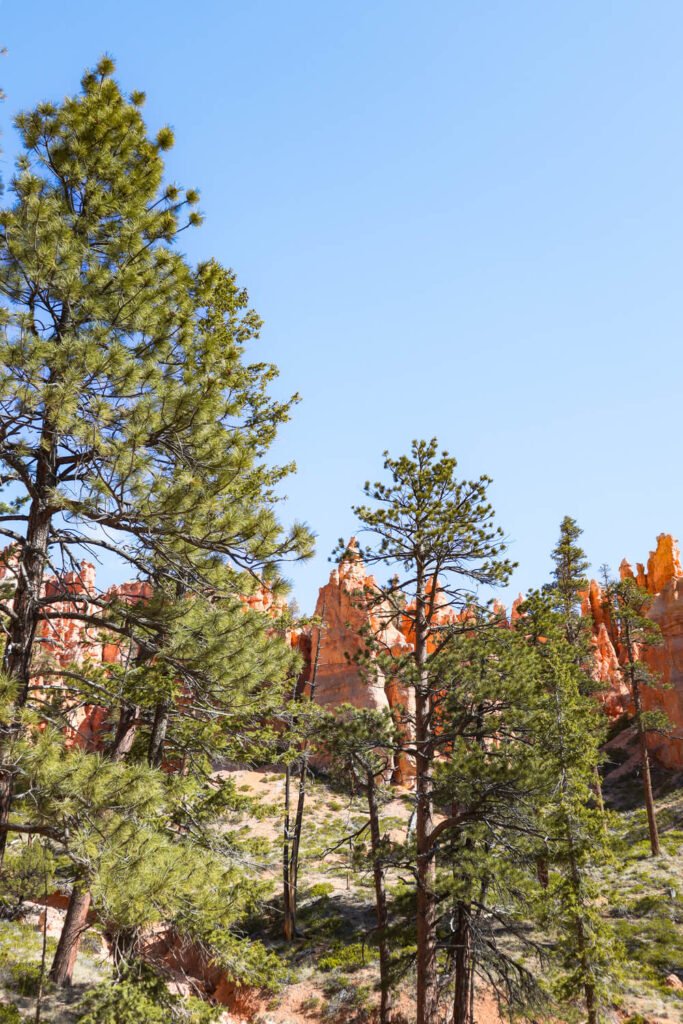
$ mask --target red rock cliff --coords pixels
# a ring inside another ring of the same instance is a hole
[[[659,685],[643,688],[643,704],[646,710],[663,709],[672,723],[672,731],[666,736],[651,734],[648,745],[661,764],[671,768],[683,768],[683,574],[677,541],[670,534],[660,534],[657,539],[656,549],[649,555],[647,567],[637,562],[635,573],[628,561],[621,562],[620,575],[633,577],[654,596],[648,615],[661,627],[663,645],[643,651],[642,658],[659,677]],[[619,668],[620,646],[615,631],[604,610],[599,585],[593,581],[584,602],[584,610],[592,614],[597,678],[607,685],[603,698],[608,713],[612,718],[630,710],[630,695]]]
[[[387,611],[373,601],[378,588],[373,577],[368,575],[352,538],[346,555],[332,572],[328,583],[320,590],[315,613],[321,622],[321,628],[313,627],[311,643],[312,655],[317,661],[315,700],[323,706],[336,706],[347,702],[358,708],[389,708],[391,704],[389,694],[391,680],[387,680],[378,666],[363,674],[353,659],[364,650],[363,631],[368,628],[384,650],[396,656],[409,652],[412,646],[394,624],[386,621]]]

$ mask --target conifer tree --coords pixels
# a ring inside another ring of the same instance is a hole
[[[558,929],[564,968],[563,995],[572,996],[583,993],[589,1024],[597,1024],[619,964],[618,946],[600,916],[598,904],[600,894],[594,879],[594,866],[606,860],[606,837],[602,815],[594,803],[591,793],[603,730],[599,709],[586,687],[585,676],[573,644],[567,640],[564,601],[551,586],[543,593],[532,593],[522,607],[518,626],[535,649],[544,695],[537,708],[537,747],[546,782],[548,796],[544,803],[543,830],[548,839],[550,878],[547,895]]]
[[[300,678],[296,679],[291,699],[284,709],[283,719],[285,723],[286,744],[289,749],[285,765],[285,801],[283,831],[283,906],[284,910],[283,931],[286,941],[291,942],[297,934],[298,877],[310,758],[315,745],[315,733],[318,725],[315,702],[317,678],[325,621],[325,606],[323,602],[322,614],[312,661],[310,679],[306,687]],[[291,786],[293,777],[298,777],[296,808],[292,821],[291,808]],[[290,759],[292,749],[295,757]]]
[[[581,594],[589,587],[587,575],[589,564],[584,552],[578,543],[582,531],[571,517],[565,516],[560,526],[560,536],[551,556],[554,564],[552,575],[553,582],[552,587],[556,596],[556,602],[562,618],[567,642],[575,647],[577,654],[577,664],[585,663],[589,645],[589,621],[581,615]]]
[[[503,556],[505,546],[502,531],[493,525],[494,512],[486,497],[490,479],[485,475],[474,481],[460,481],[456,476],[457,461],[446,453],[439,455],[437,441],[413,441],[410,454],[394,459],[385,453],[384,467],[389,473],[389,482],[365,485],[365,494],[373,503],[353,508],[364,529],[373,535],[373,541],[359,551],[367,565],[380,564],[401,574],[388,584],[378,586],[375,600],[384,606],[387,618],[408,622],[415,642],[409,669],[404,669],[404,683],[409,682],[415,694],[414,739],[410,746],[415,759],[417,919],[417,1024],[435,1024],[438,1018],[437,908],[436,881],[437,837],[444,829],[434,825],[435,692],[430,682],[429,660],[448,642],[453,631],[443,625],[442,614],[447,603],[461,610],[472,604],[475,586],[505,583],[513,567]],[[413,601],[403,608],[403,593]]]
[[[140,110],[145,95],[137,91],[126,98],[113,78],[113,62],[105,57],[82,81],[82,93],[58,105],[45,103],[16,119],[24,149],[9,189],[13,201],[0,213],[0,355],[4,369],[0,377],[0,483],[12,487],[13,501],[3,514],[0,530],[13,546],[14,599],[3,604],[6,634],[4,672],[16,682],[16,706],[21,710],[27,699],[38,622],[66,615],[98,627],[106,617],[50,609],[69,593],[44,596],[45,573],[75,566],[82,551],[113,551],[145,579],[166,578],[173,589],[235,593],[246,573],[275,580],[277,559],[311,553],[310,535],[298,525],[286,536],[276,520],[274,487],[292,467],[268,468],[262,458],[292,404],[272,401],[267,392],[276,371],[271,365],[244,363],[244,346],[258,334],[260,323],[233,274],[211,261],[193,272],[175,246],[180,230],[199,222],[196,191],[163,184],[163,153],[174,141],[168,127],[150,141]],[[3,769],[0,779],[0,844],[4,845],[12,788],[11,774]],[[112,615],[108,627],[135,640],[132,609],[125,624]],[[5,753],[17,731],[16,718],[4,732]],[[158,705],[160,730],[167,714],[162,700]]]
[[[646,616],[651,602],[651,595],[632,578],[627,576],[618,582],[609,583],[606,589],[605,598],[610,615],[616,627],[622,648],[621,672],[629,689],[633,703],[635,724],[639,747],[644,799],[647,814],[649,838],[652,856],[658,856],[661,852],[652,785],[650,758],[648,747],[648,732],[666,732],[671,724],[665,712],[661,710],[647,712],[643,707],[642,687],[656,687],[657,677],[642,659],[643,652],[662,643],[661,631],[658,625]]]
[[[239,762],[271,759],[277,736],[271,724],[280,713],[287,683],[299,670],[299,657],[273,630],[273,620],[249,610],[235,599],[208,600],[192,594],[170,601],[161,587],[145,602],[144,619],[138,617],[136,637],[145,657],[138,655],[119,664],[58,666],[53,670],[62,680],[49,707],[40,710],[51,721],[68,721],[75,695],[89,706],[110,697],[112,713],[109,734],[100,737],[108,761],[178,768],[187,782],[206,791],[206,808],[213,807],[216,816],[231,807],[221,803],[220,792],[230,795],[223,783],[213,780],[212,765],[220,757]],[[68,984],[78,950],[78,936],[86,922],[90,896],[76,880],[51,975],[55,982]],[[23,826],[41,822],[26,806],[19,805]],[[173,811],[177,827],[184,821],[187,810],[182,804]],[[163,738],[158,731],[160,703],[166,708]],[[188,832],[197,838],[194,826]],[[41,673],[50,672],[40,665]]]
[[[541,994],[525,961],[538,955],[538,948],[526,938],[524,925],[536,899],[536,880],[529,866],[543,827],[539,811],[547,797],[539,761],[537,709],[542,686],[531,649],[524,637],[509,629],[497,614],[470,615],[469,630],[456,636],[431,663],[432,689],[440,695],[436,706],[440,755],[435,765],[435,799],[440,808],[451,808],[440,844],[441,871],[436,875],[440,904],[440,942],[449,956],[453,988],[453,1024],[472,1022],[476,976],[482,977],[510,1014],[531,1009]],[[524,953],[514,955],[500,939],[501,930],[514,938]]]
[[[385,877],[388,863],[391,859],[391,844],[383,829],[380,815],[383,783],[390,775],[398,740],[395,723],[389,713],[366,709],[357,709],[349,705],[342,705],[334,716],[329,716],[320,731],[322,748],[328,755],[333,772],[346,781],[353,791],[364,790],[367,802],[370,843],[370,857],[373,875],[376,924],[376,940],[379,956],[380,989],[379,1024],[390,1024],[393,1002],[393,969],[389,939],[389,916]]]
[[[590,674],[591,664],[591,618],[583,615],[581,605],[583,595],[589,584],[587,574],[589,566],[585,553],[578,542],[582,532],[573,518],[565,516],[560,526],[560,536],[551,556],[554,564],[549,592],[554,596],[554,603],[562,620],[565,639],[572,649],[577,666],[583,670],[581,685],[584,693],[595,692],[596,685]],[[599,808],[603,810],[602,785],[598,760],[594,772],[595,793]]]
[[[241,867],[232,836],[224,827],[251,806],[229,783],[162,772],[143,763],[110,762],[99,754],[66,749],[63,735],[50,728],[29,731],[14,747],[19,761],[17,804],[22,811],[30,804],[31,833],[42,837],[58,859],[52,881],[68,878],[79,895],[88,894],[100,919],[107,922],[116,962],[122,971],[139,959],[138,937],[144,929],[163,922],[187,942],[192,942],[236,981],[263,983],[276,965],[260,946],[240,939],[232,927],[240,916],[255,911],[264,891]],[[78,944],[74,929],[65,926],[51,973],[55,981],[69,981]],[[28,830],[11,822],[8,828],[21,832]],[[223,829],[215,828],[218,817]]]

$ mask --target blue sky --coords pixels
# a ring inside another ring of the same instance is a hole
[[[277,445],[277,459],[298,461],[282,517],[306,519],[318,534],[318,557],[290,573],[301,609],[311,610],[336,538],[353,532],[352,506],[365,479],[379,476],[384,448],[398,455],[414,437],[436,436],[458,458],[463,475],[493,475],[491,495],[519,566],[514,591],[544,581],[562,515],[577,517],[593,565],[646,558],[658,532],[683,532],[681,371],[683,231],[683,3],[579,0],[406,2],[402,0],[167,2],[0,0],[0,42],[10,50],[0,69],[7,100],[0,111],[4,151],[0,173],[6,180],[15,148],[10,117],[19,109],[77,90],[81,71],[106,51],[116,57],[122,87],[147,91],[146,114],[151,130],[170,122],[177,138],[168,162],[168,177],[201,190],[206,224],[185,241],[191,260],[215,256],[235,269],[266,323],[255,357],[272,359],[281,367],[280,394],[299,390],[303,399]]]

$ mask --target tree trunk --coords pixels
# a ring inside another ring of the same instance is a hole
[[[469,1024],[470,1017],[472,977],[470,930],[469,916],[471,910],[462,902],[458,902],[457,922],[454,940],[454,967],[455,987],[453,1007],[453,1024]]]
[[[291,876],[294,899],[294,909],[296,913],[296,900],[298,880],[299,854],[303,824],[306,790],[306,780],[308,768],[308,758],[304,752],[299,770],[299,781],[293,839],[292,840],[291,867]]]
[[[288,766],[285,783],[286,790],[285,795],[286,804],[285,813],[283,859],[284,928],[284,937],[288,942],[293,940],[297,933],[296,925],[299,859],[306,793],[306,784],[308,769],[308,754],[305,741],[301,753],[301,761],[299,771],[299,782],[294,829],[290,835],[289,824],[290,790],[291,774]],[[325,615],[325,603],[323,603],[315,658],[313,664],[309,692],[309,704],[314,701]],[[301,694],[297,689],[293,700],[301,699]],[[289,842],[290,838],[292,843],[290,854]]]
[[[431,836],[433,825],[433,791],[432,768],[433,747],[432,726],[432,707],[427,666],[427,648],[428,628],[425,605],[424,578],[418,567],[416,594],[415,629],[415,646],[414,657],[418,673],[415,706],[416,788],[417,906],[416,910],[417,968],[417,1024],[436,1024],[438,1008],[436,929],[437,925],[437,906],[435,888],[436,871],[435,852]]]
[[[47,498],[36,496],[31,502],[26,533],[17,568],[17,583],[13,603],[14,616],[9,620],[2,666],[3,673],[18,684],[15,706],[19,709],[25,705],[29,694],[31,662],[36,632],[40,616],[40,602],[48,550],[52,513],[47,504]],[[8,823],[13,793],[13,773],[1,765],[0,770],[0,826]],[[51,452],[47,452],[38,460],[36,488],[38,495],[45,495],[54,483],[53,457]],[[0,749],[6,751],[18,731],[18,723],[12,722],[0,732]],[[0,867],[3,861],[8,831],[1,829],[0,834]]]
[[[547,856],[539,854],[536,858],[536,875],[539,883],[543,889],[547,889],[549,884],[549,866]]]
[[[136,735],[139,710],[137,706],[125,704],[121,708],[116,733],[107,752],[112,761],[119,761],[124,759],[131,749]]]
[[[639,684],[636,679],[632,677],[632,690],[636,715],[636,724],[639,744],[644,796],[648,822],[648,827],[652,856],[659,856],[661,852],[652,787],[650,761],[647,743],[647,735],[642,723],[642,707]]]
[[[164,746],[169,720],[169,703],[164,701],[156,705],[151,735],[150,736],[148,748],[148,764],[152,767],[159,767],[163,760]]]
[[[82,935],[87,928],[87,917],[91,900],[90,893],[75,885],[72,891],[64,923],[55,955],[50,971],[50,979],[57,985],[63,986],[72,984],[72,978]]]
[[[298,774],[299,780],[296,811],[293,831],[289,830],[289,819],[291,774],[288,766],[285,780],[286,792],[286,801],[284,835],[285,846],[283,859],[284,905],[285,909],[284,934],[286,941],[292,941],[297,933],[296,925],[299,859],[306,792],[306,780],[308,769],[308,758],[304,749]],[[288,845],[291,838],[291,853]]]
[[[576,899],[575,923],[578,949],[584,977],[583,986],[587,1012],[587,1024],[598,1024],[597,1000],[595,987],[592,982],[586,980],[590,975],[590,961],[587,948],[586,931],[581,913],[581,894],[582,886],[581,875],[575,852],[573,824],[567,815],[567,831],[570,873],[572,884]]]
[[[391,965],[387,931],[388,925],[388,918],[384,871],[381,858],[381,844],[380,827],[375,778],[371,770],[367,770],[367,791],[375,892],[375,904],[378,933],[378,942],[381,998],[379,1024],[389,1024],[392,1007],[392,998],[390,969]]]
[[[283,927],[285,940],[291,943],[295,934],[295,921],[296,909],[293,894],[291,871],[290,842],[290,807],[291,773],[289,765],[287,764],[285,778],[285,803],[283,829],[283,887],[284,921]]]

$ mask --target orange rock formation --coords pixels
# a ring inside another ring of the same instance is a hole
[[[392,688],[392,683],[376,665],[364,673],[355,660],[365,649],[364,631],[369,630],[383,652],[398,657],[410,651],[413,647],[390,619],[388,607],[376,604],[377,586],[374,576],[368,575],[358,552],[355,538],[352,538],[345,556],[331,573],[329,582],[320,590],[315,613],[322,625],[312,630],[311,649],[317,660],[315,700],[323,706],[337,706],[347,702],[358,708],[387,709],[399,698]]]
[[[648,557],[647,568],[638,562],[635,573],[627,561],[622,561],[620,568],[621,578],[632,577],[654,597],[648,614],[661,628],[663,645],[642,651],[642,658],[659,678],[658,685],[643,688],[643,705],[646,710],[663,709],[669,718],[673,727],[668,735],[651,734],[648,741],[653,754],[666,767],[683,768],[683,578],[677,541],[670,534],[659,534],[656,548]],[[619,668],[620,646],[613,626],[604,610],[599,585],[593,580],[584,602],[584,611],[593,617],[593,640],[595,651],[596,677],[607,685],[602,697],[611,718],[630,711],[630,695]]]
[[[375,578],[367,573],[353,538],[345,555],[319,593],[315,614],[321,624],[306,630],[289,630],[288,639],[305,658],[300,687],[310,686],[315,664],[316,701],[329,708],[349,703],[358,708],[400,709],[409,720],[413,697],[373,659],[362,669],[355,659],[365,650],[364,632],[370,632],[384,652],[398,658],[412,651],[410,620],[404,616],[398,623],[385,603],[376,601],[379,592]],[[620,575],[634,577],[654,597],[649,614],[662,630],[663,645],[644,652],[643,657],[660,677],[661,685],[643,688],[645,709],[663,708],[673,725],[669,736],[651,735],[650,746],[660,763],[673,768],[683,767],[683,575],[677,543],[669,534],[661,534],[645,565],[638,563],[634,571],[626,560],[620,565]],[[95,567],[83,561],[77,571],[46,580],[45,596],[59,599],[50,608],[63,614],[42,623],[39,632],[40,651],[36,657],[36,676],[48,685],[60,685],[60,680],[47,670],[92,661],[99,663],[118,663],[126,655],[120,644],[107,640],[96,625],[78,619],[73,613],[97,617],[101,602],[115,599],[134,602],[150,597],[149,586],[135,581],[116,586],[98,595],[95,583]],[[610,718],[630,711],[630,693],[620,670],[620,641],[605,609],[599,584],[593,581],[584,597],[583,611],[593,619],[594,675],[606,686],[600,697]],[[93,707],[74,712],[72,741],[90,750],[97,745],[107,711]],[[243,600],[246,607],[277,619],[286,606],[264,587]],[[11,584],[14,573],[10,550],[0,554],[0,579]],[[446,626],[459,616],[444,602],[439,614]],[[411,774],[408,763],[397,767],[399,778]],[[510,617],[513,621],[518,615],[519,597],[513,604]]]

